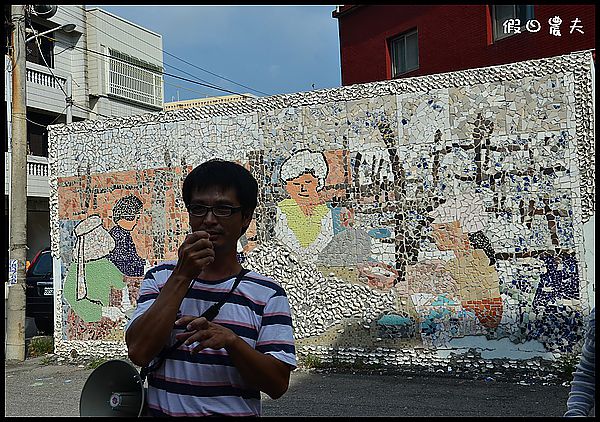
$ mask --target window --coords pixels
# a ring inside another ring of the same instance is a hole
[[[389,40],[389,44],[391,59],[391,64],[392,70],[391,74],[393,78],[405,73],[418,69],[419,64],[418,57],[418,35],[416,30],[414,30]]]
[[[491,8],[491,12],[493,36],[494,41],[514,35],[514,32],[505,33],[504,24],[507,20],[514,19],[515,25],[521,28],[522,33],[528,20],[534,19],[533,9],[533,5],[493,5]]]
[[[130,100],[135,102],[162,108],[163,101],[162,84],[162,69],[158,66],[147,63],[115,50],[109,49],[110,60],[109,67],[109,74],[107,92],[111,95]]]

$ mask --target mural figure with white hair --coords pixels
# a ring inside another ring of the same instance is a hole
[[[500,291],[500,283],[498,274],[494,264],[495,260],[494,253],[490,242],[483,232],[487,224],[488,218],[483,201],[480,195],[475,193],[465,193],[449,199],[428,214],[434,220],[431,224],[433,232],[433,237],[439,250],[444,251],[452,251],[455,257],[446,263],[445,268],[456,282],[462,307],[468,311],[474,312],[482,326],[491,329],[496,328],[502,319],[503,307]]]
[[[275,234],[278,239],[304,260],[314,263],[318,258],[319,254],[334,237],[332,211],[320,197],[319,192],[324,186],[328,173],[328,166],[323,153],[302,149],[291,155],[281,166],[280,178],[290,197],[280,201],[277,205],[277,219],[275,225]]]

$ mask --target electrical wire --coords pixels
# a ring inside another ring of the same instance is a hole
[[[36,45],[39,51],[43,61],[46,67],[49,71],[61,90],[65,96],[66,101],[71,103],[75,107],[87,112],[93,113],[100,117],[111,118],[74,102],[71,96],[67,94],[62,85],[62,84],[48,64],[42,50],[36,30],[30,24],[30,27],[34,34]],[[212,89],[215,89],[247,97],[247,96],[215,86],[194,81],[175,75],[169,74],[163,71],[163,75],[181,79],[188,82],[206,86]],[[91,53],[128,63],[126,60],[117,58],[98,52],[74,45],[72,48],[86,51]],[[68,105],[60,114],[59,117],[67,109]],[[54,38],[46,37],[52,40],[56,40]],[[53,124],[58,118],[57,118],[50,124]],[[29,121],[34,124],[37,122]],[[43,127],[45,126],[38,124]]]
[[[169,56],[181,61],[189,65],[212,75],[230,82],[234,84],[251,90],[265,95],[269,96],[270,94],[263,92],[239,83],[207,70],[202,68],[176,56],[160,48],[155,45],[144,40],[132,34],[126,33],[129,36],[137,39]],[[105,32],[93,25],[89,23],[87,24],[100,32],[115,40],[122,41]],[[165,65],[196,78],[201,81],[208,83],[210,83],[173,66],[164,64]],[[68,10],[64,9],[63,12],[72,17],[76,18],[76,16],[70,13]],[[112,23],[106,20],[99,16],[96,17],[106,23],[112,25]],[[147,54],[140,50],[133,47],[131,47],[135,50],[143,54]],[[238,93],[234,92],[234,94],[243,95]]]
[[[45,128],[47,131],[47,127],[54,124],[63,114],[67,110],[68,106],[65,106],[65,107],[58,115],[53,121],[45,125],[33,121],[28,118],[26,118],[27,122],[31,123],[38,126]]]
[[[101,117],[108,118],[108,119],[112,118],[111,116],[107,116],[90,109],[86,107],[73,102],[73,106],[82,110],[93,113]]]
[[[171,74],[164,71],[156,72],[152,70],[155,73],[159,73],[166,76],[178,79],[210,88],[215,90],[222,91],[232,94],[239,95],[248,98],[253,98],[250,96],[233,91],[208,83],[202,83],[195,81],[176,75]],[[124,63],[131,64],[127,60],[112,56],[96,51],[84,47],[80,47],[76,45],[72,45],[61,51],[61,53],[68,49],[72,48],[91,53],[98,55],[96,56],[106,57],[110,59],[116,60],[120,61]],[[56,39],[51,37],[47,35],[42,35],[42,36],[51,40],[56,41]],[[188,73],[187,72],[177,69],[184,73]],[[108,63],[106,60],[103,62]],[[193,77],[196,76],[189,74]],[[206,93],[201,93],[204,95]],[[180,88],[187,89],[182,87]]]
[[[234,84],[251,90],[268,96],[271,95],[266,93],[236,82],[232,80],[212,72],[202,68],[189,62],[174,55],[164,50],[159,48],[155,45],[148,42],[132,34],[131,36],[160,51],[164,53],[193,67],[217,77],[225,80]],[[112,24],[99,16],[97,16],[98,18],[106,23]],[[177,70],[182,71],[173,66],[169,66]],[[109,34],[105,33],[103,34],[110,36]],[[95,28],[102,32],[104,32],[97,28]]]
[[[30,26],[33,32],[35,37],[35,41],[43,61],[46,67],[50,72],[55,81],[65,96],[65,100],[72,105],[87,112],[95,113],[96,115],[107,118],[110,118],[110,116],[106,116],[92,110],[84,106],[79,105],[73,101],[72,96],[68,95],[65,90],[64,90],[60,81],[49,66],[46,60],[42,51],[41,46],[37,32],[34,28]],[[60,114],[61,115],[68,108],[68,104]]]
[[[161,73],[162,75],[171,77],[213,89],[226,92],[244,97],[251,98],[250,96],[233,91],[213,85],[199,82],[192,80],[176,75],[170,74],[166,72],[162,71],[156,73]],[[81,47],[74,45],[73,48],[84,51],[101,56],[120,61],[125,63],[132,64],[125,60],[95,51],[87,48]]]
[[[66,92],[63,87],[62,84],[55,75],[54,73],[48,64],[42,50],[39,38],[37,35],[37,31],[31,26],[30,27],[33,32],[35,37],[35,41],[43,61],[46,67],[50,72],[54,79],[57,83],[59,87],[64,94],[67,101],[71,101],[72,99],[70,95],[66,93]]]
[[[210,84],[210,82],[204,80],[190,73],[171,65],[166,65],[192,77],[207,84]],[[96,29],[100,32],[115,40],[120,41],[120,40],[105,32],[93,25],[88,23],[89,26]],[[83,47],[72,46],[68,48],[77,48],[81,49],[85,51],[93,52],[97,54],[103,55],[102,53],[89,50]],[[76,16],[65,10],[63,11],[70,16],[76,18]],[[132,47],[134,50],[146,55],[144,52],[134,47]],[[155,45],[150,44],[143,40],[141,40],[154,47],[158,49]],[[110,56],[106,56],[117,60],[121,60]],[[224,90],[219,87],[217,88],[213,88],[219,90]],[[136,38],[133,34],[126,34]],[[236,92],[235,94],[243,95]],[[126,61],[122,60],[121,61],[128,63]]]
[[[173,87],[178,88],[192,92],[206,96],[210,95],[205,92],[202,92],[194,90],[193,89],[182,86],[164,81],[165,84]]]

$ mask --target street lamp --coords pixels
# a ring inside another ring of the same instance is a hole
[[[63,24],[57,27],[49,29],[49,30],[36,34],[26,39],[25,42],[28,42],[38,37],[57,31],[61,29],[65,32],[69,33],[73,31],[76,27],[76,25],[74,24],[68,23],[70,24]]]

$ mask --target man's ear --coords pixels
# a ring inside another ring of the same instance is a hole
[[[253,209],[247,213],[242,213],[242,227],[240,236],[244,234],[247,230],[252,220],[253,216],[254,209]]]

